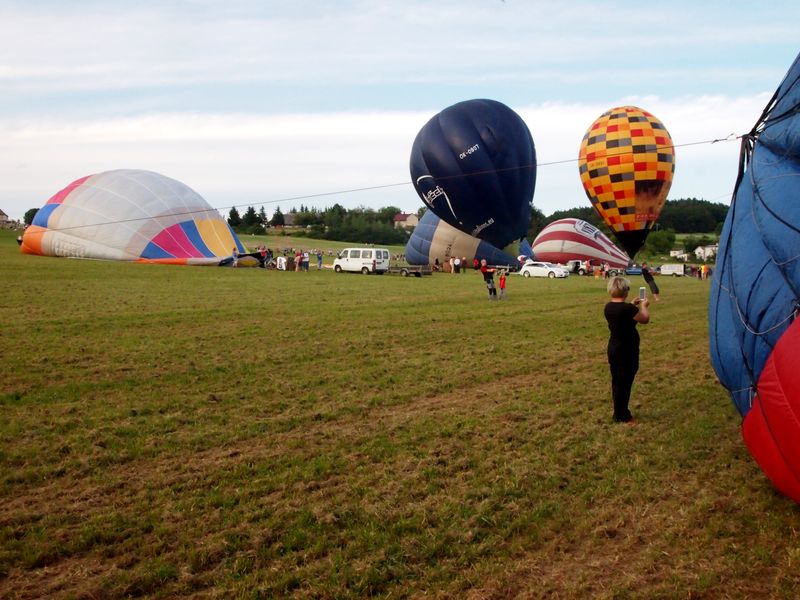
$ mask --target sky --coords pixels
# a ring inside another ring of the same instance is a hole
[[[579,182],[577,156],[581,138],[593,121],[609,108],[631,104],[649,110],[665,124],[676,145],[676,171],[669,199],[695,197],[729,204],[738,165],[739,142],[734,137],[749,132],[799,52],[800,1],[711,1],[633,2],[509,0],[294,0],[158,1],[70,0],[0,0],[0,209],[16,220],[80,176],[121,168],[152,170],[184,182],[226,216],[231,206],[288,210],[301,207],[395,207],[412,213],[423,205],[410,182],[409,156],[416,133],[437,112],[464,99],[489,98],[510,106],[526,121],[536,145],[538,164],[534,205],[545,213],[590,205]]]

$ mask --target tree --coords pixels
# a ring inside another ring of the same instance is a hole
[[[676,237],[674,232],[670,230],[652,231],[648,236],[645,245],[645,250],[651,254],[667,254],[674,246]]]
[[[686,253],[693,253],[697,247],[710,245],[714,242],[709,236],[704,235],[699,238],[692,236],[687,236],[683,241],[683,248]]]
[[[259,224],[258,216],[253,206],[249,206],[241,219],[241,224],[246,227],[251,227]]]
[[[527,240],[532,243],[535,238],[544,227],[547,221],[547,219],[543,213],[531,203],[531,216],[528,228]]]
[[[284,217],[279,207],[277,207],[269,223],[274,227],[278,226],[282,226],[286,223]]]
[[[258,215],[258,219],[260,224],[265,227],[269,224],[266,214],[264,206],[262,205],[259,211]]]
[[[597,227],[605,230],[605,225],[603,221],[597,213],[592,207],[589,206],[585,207],[579,207],[555,212],[546,218],[546,224],[549,224],[555,221],[566,218],[575,218],[583,220]]]
[[[721,203],[712,203],[708,201],[693,198],[670,200],[666,202],[659,217],[659,223],[663,229],[670,229],[678,233],[710,233],[715,231],[717,225],[725,220],[729,207]]]
[[[393,225],[395,216],[403,211],[394,206],[388,206],[378,210],[377,214],[379,222],[389,223]]]
[[[229,216],[227,220],[229,225],[233,228],[238,227],[241,223],[241,218],[238,211],[234,205],[229,212]]]
[[[26,225],[31,225],[35,217],[35,216],[39,209],[35,208],[30,208],[32,209],[27,210],[24,215],[23,220]]]

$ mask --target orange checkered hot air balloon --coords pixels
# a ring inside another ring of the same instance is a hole
[[[625,106],[608,110],[595,120],[584,136],[579,151],[579,172],[584,189],[593,206],[631,258],[638,252],[656,221],[664,204],[673,179],[675,164],[675,154],[672,139],[663,124],[649,112],[635,106]]]

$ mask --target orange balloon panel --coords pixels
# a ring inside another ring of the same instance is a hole
[[[659,215],[667,196],[674,175],[675,155],[672,139],[663,124],[649,112],[633,106],[612,108],[599,117],[587,131],[581,143],[579,157],[579,172],[584,189],[594,208],[614,232],[649,230]]]

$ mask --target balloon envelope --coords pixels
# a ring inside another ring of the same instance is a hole
[[[774,98],[749,136],[743,139],[742,155],[747,168],[740,176],[722,232],[709,305],[709,332],[712,363],[721,383],[729,390],[734,404],[743,417],[742,434],[750,452],[778,489],[800,503],[800,322],[798,318],[800,291],[800,166],[796,157],[800,156],[800,60],[798,56]]]
[[[490,265],[518,265],[517,260],[512,256],[486,242],[474,237],[470,236],[446,223],[429,210],[425,213],[412,234],[406,246],[405,253],[406,261],[412,265],[427,265],[435,263],[436,257],[442,265],[452,257],[465,257],[469,263],[475,258],[479,260],[486,259]]]
[[[568,261],[574,259],[591,260],[596,259],[605,262],[614,267],[625,268],[630,261],[629,257],[612,243],[609,238],[594,226],[583,220],[572,218],[567,218],[552,222],[543,229],[535,239],[532,246],[533,251],[538,260],[564,264]]]
[[[536,174],[536,155],[532,137],[524,121],[512,110],[500,102],[489,100],[470,100],[448,107],[430,119],[417,135],[412,147],[410,166],[412,181],[423,202],[442,220],[463,232],[486,241],[501,249],[525,236],[528,228]]]
[[[218,264],[221,259],[232,254],[234,246],[242,253],[244,248],[225,220],[197,193],[182,183],[154,172],[139,170],[115,170],[88,176],[75,181],[57,193],[36,213],[32,225],[25,231],[21,248],[24,253],[55,256],[183,264]]]
[[[579,172],[584,189],[594,208],[609,227],[631,258],[638,252],[661,211],[672,182],[675,164],[675,155],[672,139],[663,124],[649,112],[633,106],[625,106],[607,110],[588,129],[581,143],[579,154]]]

